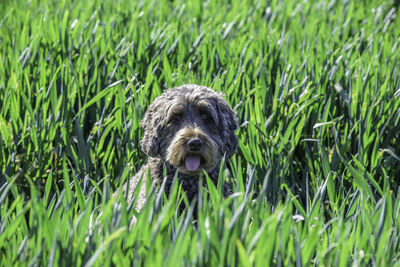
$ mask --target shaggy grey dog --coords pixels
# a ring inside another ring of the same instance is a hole
[[[132,179],[129,184],[128,202],[130,201],[141,177],[146,180],[148,169],[152,178],[158,182],[162,182],[165,167],[167,176],[165,191],[168,195],[175,174],[190,201],[197,196],[199,177],[207,172],[212,181],[217,185],[220,165],[222,158],[228,159],[235,153],[238,142],[235,134],[238,124],[234,113],[221,94],[209,88],[196,85],[189,84],[167,90],[150,105],[141,123],[144,130],[144,135],[140,143],[143,151],[148,157],[148,161]],[[143,180],[138,199],[136,209],[140,211],[146,200],[145,191],[145,180]],[[224,185],[224,196],[229,195],[229,187]],[[125,185],[122,190],[127,190]]]

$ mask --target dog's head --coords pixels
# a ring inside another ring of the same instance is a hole
[[[160,157],[170,163],[181,172],[188,174],[200,174],[204,170],[208,173],[215,168],[224,155],[227,160],[235,153],[238,143],[235,131],[238,126],[235,114],[224,99],[222,94],[216,92],[209,88],[196,85],[183,85],[183,86],[167,90],[150,105],[141,124],[145,131],[141,143],[142,150],[150,157]]]

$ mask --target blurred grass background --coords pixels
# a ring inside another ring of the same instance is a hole
[[[0,261],[2,265],[124,265],[131,263],[138,265],[285,265],[399,265],[399,239],[400,117],[400,23],[398,1],[235,1],[67,1],[6,1],[0,3]],[[139,123],[149,103],[164,90],[185,83],[197,83],[223,92],[239,118],[239,151],[227,164],[234,181],[234,194],[225,201],[211,185],[202,192],[197,223],[193,223],[190,206],[182,215],[176,213],[176,205],[183,200],[178,188],[168,200],[163,197],[163,190],[148,184],[149,202],[139,215],[120,195],[117,200],[121,203],[117,210],[110,196],[117,186],[134,174],[146,160],[138,144],[143,133]],[[138,215],[138,224],[129,230],[129,219]]]

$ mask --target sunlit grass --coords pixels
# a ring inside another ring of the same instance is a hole
[[[3,1],[0,10],[0,261],[2,266],[25,265],[103,266],[108,265],[204,265],[213,266],[320,265],[331,266],[368,265],[385,266],[400,265],[400,209],[399,185],[400,169],[400,24],[397,1],[304,1],[71,1]],[[197,222],[189,205],[181,215],[176,208],[185,200],[177,184],[169,197],[165,198],[163,190],[147,183],[149,201],[139,214],[134,209],[134,201],[127,204],[122,193],[116,199],[111,197],[115,189],[135,173],[146,160],[138,145],[143,132],[139,122],[149,103],[165,89],[187,83],[197,83],[225,93],[228,101],[236,111],[240,122],[238,152],[227,164],[230,174],[225,178],[233,180],[233,194],[224,200],[212,183],[200,193]],[[137,224],[130,228],[131,216],[137,217]]]

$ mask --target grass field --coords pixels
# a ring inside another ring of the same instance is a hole
[[[400,28],[399,1],[327,1],[268,0],[264,1],[225,0],[221,1],[122,1],[102,0],[18,1],[4,0],[0,5],[0,266],[106,266],[113,265],[180,266],[195,265],[218,266],[289,266],[293,265],[350,266],[400,266]],[[226,199],[212,183],[201,191],[197,223],[192,220],[192,206],[179,215],[175,209],[183,197],[176,185],[168,200],[164,195],[162,186],[157,190],[148,182],[148,203],[138,215],[122,194],[113,200],[110,195],[146,161],[138,143],[143,133],[139,123],[149,103],[164,90],[185,83],[197,83],[225,93],[228,101],[236,111],[240,123],[238,152],[227,164],[230,174],[221,173],[221,178],[233,179],[233,194]],[[137,224],[130,230],[128,223],[133,215],[138,216]]]

